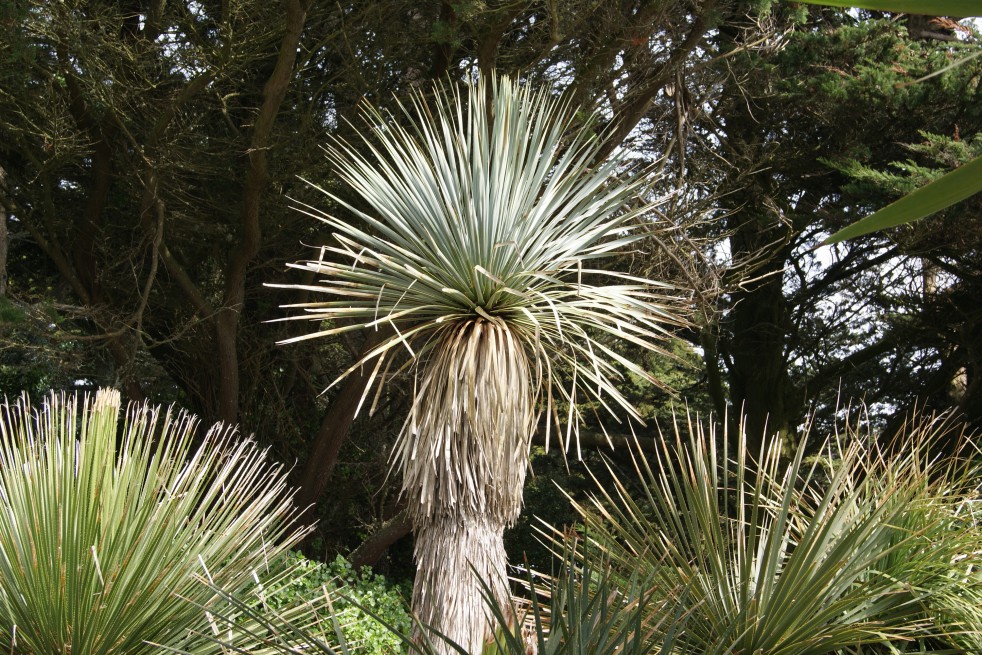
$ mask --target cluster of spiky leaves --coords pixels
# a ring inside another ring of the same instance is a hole
[[[470,329],[496,334],[526,352],[533,401],[542,401],[549,419],[558,419],[558,406],[568,407],[567,423],[575,428],[579,418],[577,404],[586,394],[634,413],[613,384],[624,369],[648,380],[652,376],[611,348],[610,340],[628,341],[644,349],[656,349],[678,305],[664,285],[599,268],[596,261],[626,248],[642,235],[638,229],[652,206],[638,199],[649,180],[642,174],[625,183],[617,177],[624,165],[624,153],[597,162],[602,142],[589,126],[577,125],[574,109],[564,102],[502,78],[470,84],[464,92],[438,85],[433,102],[417,94],[399,117],[366,109],[365,155],[352,144],[335,143],[327,150],[341,177],[364,204],[353,204],[323,188],[323,193],[358,219],[358,223],[304,207],[333,230],[334,243],[320,249],[319,257],[293,266],[323,276],[320,283],[302,287],[335,298],[295,306],[306,311],[299,319],[318,321],[321,329],[300,339],[365,328],[389,328],[393,333],[352,368],[370,365],[372,381],[392,368],[397,349],[408,352],[422,378],[404,437],[415,438],[421,420],[453,421],[449,416],[422,418],[421,391],[437,385],[426,377],[441,365],[427,366],[430,360],[449,356],[447,345],[459,342]],[[475,379],[473,368],[494,362],[466,356],[457,363],[462,381]],[[467,418],[477,436],[487,431],[480,412]],[[406,445],[399,452],[404,471],[418,451]],[[455,411],[450,401],[437,411]],[[522,416],[517,427],[527,427],[529,418]]]
[[[653,463],[642,457],[636,460],[647,494],[635,499],[622,484],[604,491],[590,507],[580,506],[594,552],[586,558],[606,557],[627,580],[641,572],[651,577],[665,603],[652,607],[651,621],[661,620],[667,612],[691,617],[675,645],[679,652],[709,654],[765,652],[786,655],[823,655],[834,652],[855,652],[863,644],[877,644],[898,653],[905,643],[941,644],[940,649],[919,652],[947,652],[951,645],[977,644],[982,628],[974,602],[982,589],[976,570],[982,546],[982,529],[966,511],[977,501],[976,476],[970,464],[931,459],[931,450],[939,435],[934,425],[913,427],[898,448],[888,451],[871,444],[871,437],[854,429],[826,443],[824,453],[808,459],[800,447],[789,462],[782,455],[781,441],[773,438],[754,464],[747,457],[744,439],[718,438],[690,421],[687,435],[661,441],[661,453]]]
[[[649,203],[640,199],[648,177],[620,180],[625,154],[602,158],[603,139],[578,121],[570,104],[502,78],[483,78],[461,90],[437,85],[433,102],[418,93],[398,117],[367,109],[363,151],[339,141],[327,150],[339,176],[360,201],[352,202],[320,189],[355,218],[348,221],[305,206],[305,211],[333,228],[334,243],[321,248],[317,259],[293,265],[322,278],[319,284],[295,286],[333,298],[294,306],[306,310],[298,319],[318,321],[320,330],[292,341],[368,328],[389,334],[351,368],[369,366],[368,385],[408,366],[415,376],[412,405],[394,452],[393,465],[400,469],[416,536],[417,573],[412,604],[422,622],[477,654],[488,638],[478,584],[465,582],[467,566],[481,572],[502,602],[507,598],[502,530],[519,517],[530,441],[541,408],[547,416],[546,440],[564,408],[567,444],[582,420],[577,403],[588,395],[615,414],[618,408],[638,416],[614,385],[625,371],[657,384],[647,370],[617,352],[611,341],[626,341],[641,349],[657,350],[678,305],[662,284],[603,269],[601,262],[644,236]],[[397,355],[405,350],[410,356],[404,365]]]
[[[52,395],[38,408],[26,398],[0,406],[0,650],[15,653],[72,653],[76,655],[160,652],[160,646],[202,653],[222,651],[212,637],[217,625],[209,613],[223,607],[216,585],[261,607],[263,593],[272,593],[293,574],[289,570],[276,577],[264,574],[303,534],[289,524],[295,515],[282,468],[269,463],[253,441],[238,439],[234,430],[217,424],[201,438],[195,418],[185,413],[134,404],[122,415],[117,391],[101,391],[94,397]],[[247,622],[240,622],[235,631],[224,631],[240,645],[256,644]],[[307,608],[291,610],[298,621]]]

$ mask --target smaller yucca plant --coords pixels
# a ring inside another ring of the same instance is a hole
[[[700,654],[766,653],[770,655],[825,655],[875,643],[884,647],[940,636],[947,629],[961,633],[964,644],[973,629],[942,616],[967,615],[964,602],[951,607],[955,579],[968,580],[982,544],[978,530],[954,529],[958,505],[973,495],[964,473],[942,476],[928,458],[931,429],[914,430],[902,448],[890,454],[876,447],[869,435],[852,432],[827,442],[823,455],[807,458],[800,447],[790,461],[782,457],[781,440],[773,439],[754,462],[746,453],[746,440],[718,436],[692,421],[676,428],[674,437],[661,439],[660,454],[653,462],[639,457],[636,468],[646,488],[643,497],[633,496],[621,482],[601,491],[593,504],[580,507],[592,548],[605,555],[626,580],[641,573],[659,587],[654,595],[668,600],[650,607],[655,624],[665,613],[691,616],[675,645],[679,652]]]
[[[499,630],[483,655],[525,655],[529,653],[540,655],[671,655],[677,635],[686,630],[687,613],[668,611],[666,596],[649,572],[640,570],[623,575],[600,549],[585,547],[577,533],[567,533],[565,539],[556,545],[563,550],[557,556],[558,573],[548,576],[528,571],[524,580],[515,580],[525,591],[524,596],[514,598],[509,614],[486,592],[487,609],[500,625],[505,625],[506,616],[520,617],[510,630]],[[672,595],[685,594],[685,589],[677,588]]]
[[[888,492],[900,480],[913,491],[912,500],[894,523],[897,546],[874,564],[871,575],[900,582],[917,609],[913,618],[921,624],[916,640],[922,650],[931,647],[927,652],[982,653],[982,536],[979,485],[981,481],[977,446],[964,432],[956,432],[958,423],[943,415],[937,418],[909,420],[898,432],[900,436],[877,461],[853,493],[860,497],[873,497]],[[848,439],[863,440],[866,436],[847,424],[844,429]],[[900,644],[900,652],[922,652]]]
[[[202,653],[220,648],[206,637],[216,626],[209,612],[221,598],[214,587],[262,601],[255,581],[303,534],[290,525],[294,513],[282,468],[269,463],[254,442],[237,438],[234,429],[216,425],[197,444],[197,421],[186,413],[135,404],[122,416],[118,391],[101,391],[93,397],[51,395],[36,409],[26,397],[0,408],[0,651],[10,653],[94,655],[99,654],[160,652],[157,645]]]

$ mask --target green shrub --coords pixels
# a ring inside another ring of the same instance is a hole
[[[284,569],[292,569],[291,581],[266,598],[267,607],[277,612],[313,601],[326,593],[330,595],[335,616],[343,628],[343,633],[348,647],[358,653],[368,655],[382,655],[405,652],[404,640],[399,635],[409,635],[412,625],[409,613],[401,591],[380,575],[374,574],[366,567],[356,572],[340,554],[332,563],[326,564],[312,561],[292,551],[284,561]]]

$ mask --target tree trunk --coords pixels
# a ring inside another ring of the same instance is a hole
[[[789,438],[794,430],[793,420],[797,415],[792,384],[788,374],[788,365],[786,353],[790,327],[781,271],[785,260],[779,256],[775,257],[756,273],[767,277],[733,294],[733,306],[728,321],[730,340],[727,348],[730,359],[729,376],[731,401],[735,411],[744,419],[747,436],[747,444],[755,457],[768,435],[779,434],[783,440]],[[742,252],[754,252],[753,248],[766,247],[757,244]]]
[[[274,68],[263,88],[263,101],[253,125],[243,195],[242,218],[239,238],[225,271],[224,300],[215,322],[219,373],[218,416],[223,422],[232,423],[238,421],[240,394],[240,376],[238,327],[245,305],[246,278],[250,265],[259,251],[262,242],[261,221],[261,204],[269,179],[267,151],[272,143],[272,131],[290,84],[293,79],[298,50],[307,16],[307,2],[288,0],[285,4],[285,31]]]
[[[7,263],[9,243],[9,234],[7,224],[7,214],[5,206],[5,196],[0,198],[0,298],[6,297],[7,285]],[[0,166],[0,196],[5,192],[5,170]]]
[[[503,537],[504,529],[519,518],[533,423],[530,365],[518,339],[500,324],[480,319],[463,323],[444,335],[421,374],[412,410],[394,456],[403,471],[403,488],[414,530],[417,571],[413,595],[413,611],[431,632],[416,635],[417,639],[429,638],[440,655],[456,655],[456,650],[437,635],[444,635],[472,655],[480,655],[497,625],[488,619],[486,590],[511,622]]]
[[[425,519],[419,520],[414,527],[414,554],[418,566],[411,605],[422,624],[445,636],[472,655],[480,655],[492,637],[494,628],[489,618],[485,594],[491,593],[501,609],[509,608],[509,592],[506,580],[507,562],[503,540],[504,522],[487,516],[478,516]],[[438,635],[430,635],[438,653],[454,654]]]

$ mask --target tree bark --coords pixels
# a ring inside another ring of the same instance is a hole
[[[337,463],[340,450],[346,439],[360,403],[365,393],[372,367],[376,363],[374,359],[367,362],[343,381],[340,392],[323,417],[319,429],[300,477],[297,504],[304,511],[298,521],[311,524],[316,518],[316,505],[326,489]],[[381,327],[368,333],[360,357],[365,356],[392,333],[389,327]]]
[[[413,588],[412,607],[422,624],[443,635],[472,655],[481,655],[487,643],[493,640],[495,626],[489,621],[485,597],[489,592],[509,619],[510,595],[507,583],[507,560],[503,542],[505,523],[489,515],[484,516],[444,517],[418,521],[414,527],[414,552],[417,563],[417,573]],[[456,651],[436,635],[431,634],[427,637],[434,641],[435,652],[447,655],[457,655]]]
[[[260,217],[261,201],[269,180],[267,154],[274,125],[293,77],[300,42],[307,15],[307,4],[298,0],[289,0],[285,3],[286,28],[274,68],[263,88],[263,101],[253,126],[248,156],[248,165],[243,193],[242,219],[238,242],[232,254],[225,272],[224,301],[216,316],[215,324],[219,369],[219,419],[227,423],[234,423],[238,420],[240,377],[238,350],[238,329],[244,307],[246,280],[248,269],[261,246],[261,226]]]

